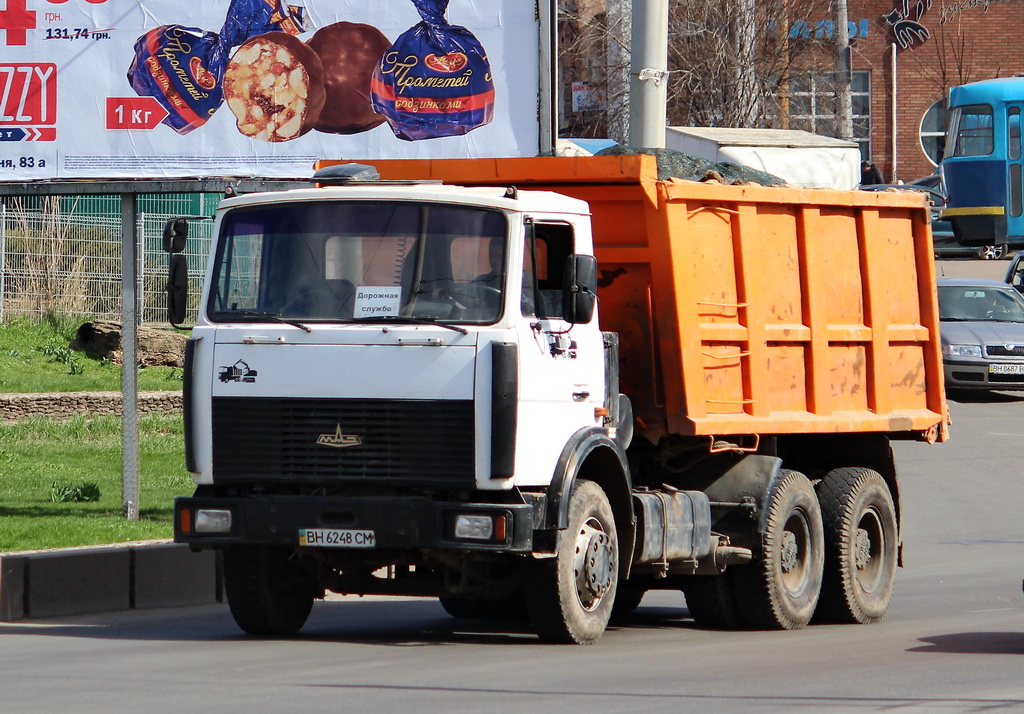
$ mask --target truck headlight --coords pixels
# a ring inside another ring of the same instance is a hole
[[[456,538],[463,538],[485,540],[489,540],[493,537],[494,527],[493,518],[488,515],[463,515],[457,515],[455,526],[455,534]]]
[[[222,509],[197,509],[195,513],[195,531],[198,533],[225,533],[230,532],[232,523],[232,515],[230,510]]]
[[[458,514],[455,518],[453,534],[456,539],[460,539],[502,542],[506,540],[507,528],[507,516],[503,514]]]
[[[955,357],[965,357],[982,358],[982,353],[981,346],[977,345],[965,345],[951,344],[943,346],[943,355]]]

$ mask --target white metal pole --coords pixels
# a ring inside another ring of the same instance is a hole
[[[666,129],[668,41],[668,0],[633,0],[632,27],[632,54],[630,84],[630,103],[629,144],[639,148],[664,148]]]
[[[137,233],[136,220],[137,198],[135,193],[122,193],[121,199],[122,253],[122,485],[123,515],[130,520],[139,520],[139,471],[137,395],[138,391],[136,299],[137,285]]]
[[[834,13],[835,71],[835,80],[837,95],[837,129],[840,138],[847,140],[853,140],[853,134],[851,96],[851,57],[849,40],[847,0],[834,0]]]
[[[894,184],[897,180],[897,151],[898,147],[897,138],[898,121],[897,92],[897,43],[891,44],[892,52],[892,61],[891,65],[892,83],[891,110],[892,134],[892,142],[891,146],[892,160],[891,174],[890,181]]]
[[[559,104],[558,100],[559,78],[557,32],[557,17],[556,0],[540,0],[538,7],[540,16],[539,99],[539,149],[541,154],[552,153],[556,150],[559,124]]]

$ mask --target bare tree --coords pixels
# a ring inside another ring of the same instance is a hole
[[[766,3],[753,0],[673,0],[669,12],[669,98],[667,116],[669,125],[757,127],[787,126],[789,84],[792,77],[813,67],[832,66],[832,41],[820,31],[817,19],[828,17],[829,0],[780,0]],[[591,111],[573,111],[569,101],[564,102],[563,136],[608,136],[618,138],[616,110],[628,109],[628,93],[629,51],[629,0],[559,0],[562,86],[577,82],[604,100],[592,106]],[[800,41],[789,41],[794,33]]]
[[[668,116],[670,124],[711,126],[772,127],[781,124],[780,99],[785,97],[789,80],[801,67],[812,66],[831,50],[828,39],[817,37],[801,28],[814,27],[811,17],[823,15],[829,0],[795,0],[755,3],[744,0],[682,0],[673,5],[670,18],[669,63],[671,73]],[[794,32],[801,38],[800,42],[789,41]]]

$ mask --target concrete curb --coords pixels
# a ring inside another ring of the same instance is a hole
[[[214,551],[192,553],[186,545],[161,541],[116,545],[0,554],[0,621],[8,622],[28,618],[41,618],[107,612],[214,604],[223,601],[222,569],[220,554]]]

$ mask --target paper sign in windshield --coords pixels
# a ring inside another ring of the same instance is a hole
[[[401,291],[400,287],[381,286],[383,287],[363,286],[357,288],[354,309],[355,318],[366,318],[393,315],[399,315]]]

